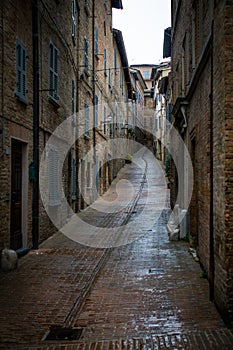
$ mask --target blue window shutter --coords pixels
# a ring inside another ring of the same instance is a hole
[[[76,159],[74,158],[72,158],[72,179],[71,177],[72,185],[71,184],[72,191],[72,200],[76,200]]]
[[[105,105],[104,107],[104,134],[106,134],[107,128],[106,121],[107,117],[107,113]]]
[[[117,68],[117,56],[116,49],[114,49],[114,68],[116,74]]]
[[[72,115],[74,115],[75,111],[75,83],[73,78],[72,80]]]
[[[84,38],[84,65],[85,69],[88,69],[88,42],[87,38]]]
[[[99,95],[95,94],[95,105],[94,110],[95,116],[94,121],[95,119],[95,126],[97,129],[98,125],[98,96]]]
[[[107,71],[107,51],[108,50],[104,49],[104,71],[105,75]]]
[[[76,37],[76,10],[77,12],[76,7],[76,0],[73,0],[72,3],[72,36],[73,42],[75,45]]]
[[[49,94],[51,98],[57,101],[58,99],[58,50],[55,45],[51,42],[50,43],[50,58],[49,77]]]
[[[98,29],[99,28],[95,27],[95,55],[99,54],[98,53]]]
[[[27,102],[26,95],[26,50],[23,44],[18,40],[16,42],[16,84],[17,82],[16,90],[16,94],[20,99],[21,100],[26,103]]]
[[[85,101],[84,104],[84,134],[85,136],[89,136],[89,107],[87,103]]]

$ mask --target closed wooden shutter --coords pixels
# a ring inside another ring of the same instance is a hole
[[[26,50],[23,44],[18,40],[16,42],[16,71],[17,81],[16,94],[20,99],[21,100],[26,103],[27,102],[26,95]]]

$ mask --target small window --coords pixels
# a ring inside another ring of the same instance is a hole
[[[148,79],[146,80],[150,79],[150,71],[148,70],[144,70],[143,75],[144,79]]]
[[[22,43],[18,40],[16,42],[16,69],[17,73],[16,90],[16,96],[21,100],[26,103],[27,103],[26,94],[26,50]]]
[[[84,124],[85,122],[84,129],[84,134],[85,136],[89,136],[89,107],[87,103],[84,103]]]
[[[108,50],[104,49],[104,72],[106,76],[107,74],[107,51]]]
[[[106,125],[107,119],[107,111],[105,105],[104,108],[104,133],[106,136],[107,130],[107,123]]]
[[[99,28],[95,27],[95,55],[98,55],[98,50],[99,52],[98,47],[98,29]]]
[[[84,0],[84,6],[87,7],[88,5],[88,0]]]
[[[111,73],[111,69],[108,69],[109,73],[108,78],[108,83],[110,89],[112,86],[112,80]]]
[[[120,87],[123,88],[123,69],[121,69],[120,72]]]
[[[72,103],[71,107],[72,111],[72,115],[74,115],[75,111],[75,83],[73,78],[72,81]]]
[[[71,182],[72,196],[72,200],[76,200],[76,170],[77,172],[76,167],[76,159],[74,158],[72,158],[72,176],[71,180],[72,184]]]
[[[75,46],[76,40],[76,10],[77,12],[76,7],[76,0],[73,0],[72,3],[72,39]]]
[[[60,191],[59,190],[59,159],[58,150],[55,146],[50,146],[49,155],[49,161],[48,172],[49,180],[48,178],[49,186],[49,205],[51,206],[55,206],[60,204],[61,202],[59,195]]]
[[[51,42],[50,43],[50,71],[49,90],[49,94],[52,99],[56,101],[58,100],[58,50],[55,45]]]
[[[98,126],[98,96],[99,95],[95,94],[95,103],[94,112],[95,128],[99,127]]]
[[[88,63],[89,65],[88,59],[89,61],[88,54],[88,41],[86,37],[84,39],[84,66],[87,71],[88,69]]]
[[[117,71],[117,56],[116,49],[114,49],[114,68],[115,74]]]

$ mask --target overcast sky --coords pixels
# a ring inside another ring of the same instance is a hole
[[[113,27],[122,31],[123,36],[128,58],[129,64],[154,64],[158,63],[162,60],[163,52],[163,41],[164,29],[171,26],[170,11],[170,0],[123,0],[123,10],[113,10]]]

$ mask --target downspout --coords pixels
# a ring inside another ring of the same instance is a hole
[[[92,0],[92,88],[93,116],[93,151],[94,171],[94,188],[95,190],[96,182],[96,175],[97,177],[96,170],[96,137],[95,118],[96,113],[95,100],[95,0]],[[98,187],[94,193],[94,197],[96,200],[98,193]]]
[[[211,68],[210,92],[210,97],[209,95],[210,101],[210,220],[209,224],[210,228],[209,255],[209,298],[212,302],[214,299],[214,284],[215,270],[214,247],[214,229],[213,218],[214,220],[213,213],[214,202],[213,193],[214,190],[213,185],[213,177],[214,173],[213,168],[213,158],[214,154],[213,145],[213,115],[214,111],[213,104],[213,64],[214,66],[213,57],[214,29],[214,21],[212,21],[211,30],[211,46],[210,50]]]
[[[2,63],[1,61],[2,66],[1,83],[1,90],[2,88],[1,95],[1,117],[2,121],[1,123],[2,127],[1,131],[2,135],[2,160],[4,159],[5,145],[5,130],[4,111],[4,62],[4,48],[5,44],[4,27],[4,11],[5,5],[4,0],[2,0],[1,4],[2,10],[2,16],[1,20],[2,24]]]
[[[38,0],[32,0],[32,28],[33,50],[33,162],[35,171],[33,185],[32,213],[32,237],[33,249],[38,249],[39,233],[39,64],[38,33]]]

